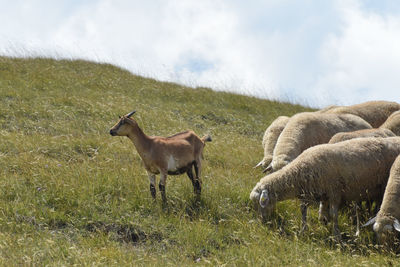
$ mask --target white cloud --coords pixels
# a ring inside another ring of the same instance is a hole
[[[358,1],[252,1],[248,2],[221,0],[188,1],[170,0],[138,1],[111,0],[63,1],[1,1],[0,24],[0,55],[41,55],[57,57],[81,58],[112,63],[126,68],[136,73],[164,80],[183,83],[193,86],[207,86],[220,90],[226,90],[268,98],[288,100],[318,106],[333,104],[350,104],[373,99],[397,100],[400,94],[395,89],[400,83],[400,79],[396,73],[400,63],[400,53],[397,49],[400,37],[400,17],[395,12],[377,11],[377,6],[368,9]]]
[[[347,103],[351,103],[375,99],[382,99],[396,101],[400,100],[400,75],[397,73],[400,68],[400,51],[398,48],[400,44],[400,17],[396,17],[391,15],[384,16],[369,12],[366,12],[358,8],[346,9],[342,12],[345,14],[346,26],[340,34],[332,36],[324,45],[322,52],[323,64],[325,69],[324,73],[320,78],[315,87],[325,91],[336,91],[338,95],[336,97],[342,102]]]

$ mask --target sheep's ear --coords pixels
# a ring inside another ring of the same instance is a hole
[[[259,201],[260,206],[263,208],[265,208],[268,204],[270,200],[268,193],[268,192],[266,189],[262,191],[261,194]]]
[[[260,166],[264,163],[264,160],[262,160],[254,167],[252,168],[256,168]]]
[[[264,169],[263,173],[265,173],[271,171],[272,171],[272,164],[269,164],[267,168],[265,169]]]
[[[363,225],[361,226],[364,227],[365,227],[375,223],[376,221],[376,216],[372,218]]]
[[[399,232],[400,232],[400,224],[398,220],[399,219],[395,219],[393,225],[394,229]]]

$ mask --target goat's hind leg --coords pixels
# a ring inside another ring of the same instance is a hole
[[[194,180],[194,189],[196,194],[199,195],[201,194],[201,181],[200,177],[201,171],[201,161],[195,161],[193,165],[195,165],[194,166],[196,177]]]
[[[190,180],[191,180],[195,194],[196,192],[196,185],[193,174],[192,165],[187,171],[186,173]]]

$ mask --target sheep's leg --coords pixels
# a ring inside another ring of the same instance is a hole
[[[302,216],[302,227],[300,233],[304,233],[303,232],[308,230],[307,221],[307,211],[309,204],[309,203],[305,201],[301,201],[300,207]]]
[[[194,166],[196,177],[194,180],[194,189],[196,194],[200,195],[201,193],[201,181],[200,177],[201,173],[201,160],[199,160],[194,162]]]
[[[330,219],[329,216],[329,202],[325,200],[321,200],[320,203],[318,214],[318,218],[320,222],[326,225]]]
[[[148,175],[150,183],[150,189],[151,195],[153,198],[154,200],[156,197],[156,189],[155,185],[156,181],[156,178],[154,174],[148,172]]]
[[[360,227],[359,212],[359,205],[358,203],[354,203],[356,221],[356,232],[355,236],[358,237],[360,234]]]
[[[167,199],[166,198],[165,188],[167,176],[166,172],[161,172],[160,176],[159,189],[160,190],[163,202],[165,203]]]
[[[330,206],[330,215],[332,219],[333,222],[334,234],[337,240],[341,240],[341,234],[338,225],[338,207],[339,205],[335,203],[331,203]]]

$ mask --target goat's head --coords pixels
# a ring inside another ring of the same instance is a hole
[[[137,124],[135,120],[132,118],[130,117],[137,111],[133,111],[121,117],[120,115],[119,120],[110,130],[110,134],[113,136],[127,136],[132,126],[132,125]]]

